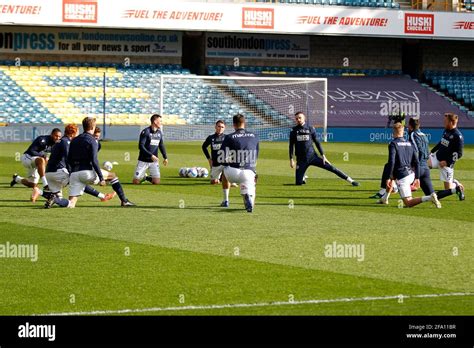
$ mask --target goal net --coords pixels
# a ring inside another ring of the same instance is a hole
[[[164,131],[168,140],[201,140],[214,131],[214,124],[219,119],[224,120],[227,125],[226,133],[229,133],[232,126],[232,117],[238,113],[243,114],[246,118],[246,128],[254,132],[264,141],[288,141],[290,128],[295,125],[294,118],[295,113],[301,111],[306,115],[308,124],[314,126],[320,139],[326,142],[327,136],[327,79],[321,78],[296,78],[208,76],[182,75],[160,75],[160,112],[166,125]]]

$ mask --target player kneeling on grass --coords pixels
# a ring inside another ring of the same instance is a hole
[[[60,141],[62,134],[59,128],[54,128],[50,135],[43,135],[36,138],[21,157],[22,164],[27,170],[27,177],[23,178],[17,174],[13,174],[13,179],[10,184],[10,188],[18,183],[22,184],[33,189],[31,199],[34,203],[39,195],[37,188],[40,177],[43,184],[43,188],[47,190],[48,182],[45,175],[47,161],[46,152],[49,152],[53,145]]]
[[[163,165],[167,167],[168,161],[165,146],[163,140],[163,135],[160,129],[161,127],[161,121],[162,115],[155,114],[151,116],[150,121],[151,125],[140,132],[139,145],[139,156],[133,180],[133,184],[139,184],[144,180],[148,181],[153,184],[160,184],[160,174],[158,152],[158,148],[163,156]],[[150,175],[145,174],[149,168],[150,172]]]
[[[305,115],[301,112],[297,112],[295,116],[296,127],[295,125],[290,132],[289,149],[290,167],[294,169],[295,165],[293,158],[293,153],[295,152],[297,161],[296,164],[296,171],[295,173],[296,185],[301,185],[306,183],[305,178],[305,173],[309,166],[313,165],[331,172],[335,174],[342,179],[347,181],[354,186],[359,186],[359,183],[354,180],[330,163],[325,156],[321,145],[316,136],[314,128],[307,124],[305,120]],[[314,143],[322,157],[317,156],[312,143]]]
[[[211,184],[217,184],[222,181],[223,196],[223,200],[221,204],[222,207],[229,207],[229,193],[231,185],[223,174],[224,163],[219,162],[218,155],[218,151],[220,150],[225,137],[224,130],[225,132],[225,124],[223,120],[218,120],[215,124],[215,133],[208,136],[202,145],[202,150],[209,163],[210,167],[211,179]],[[210,155],[208,149],[209,145],[211,148],[211,153]]]
[[[106,201],[112,199],[115,195],[115,193],[118,195],[121,202],[121,206],[135,206],[135,204],[128,200],[125,194],[119,179],[115,173],[106,170],[102,168],[101,169],[102,174],[105,180],[111,184],[113,189],[115,192],[113,194],[103,194],[96,190],[92,187],[88,185],[85,187],[84,192],[97,197],[101,199],[101,201]],[[98,153],[101,149],[101,141],[100,143],[101,130],[99,127],[95,127],[94,134],[94,138],[96,139],[98,147]],[[97,179],[94,184],[98,183]]]
[[[76,125],[72,124],[68,124],[65,128],[64,135],[62,139],[51,148],[51,156],[46,169],[46,176],[48,180],[49,191],[42,191],[38,189],[38,194],[40,194],[47,199],[45,206],[46,209],[51,208],[54,203],[54,198],[62,199],[62,189],[68,185],[70,176],[67,161],[70,143],[77,135],[78,129]],[[101,201],[106,201],[110,199],[115,195],[99,193],[97,197],[101,198]]]
[[[387,204],[392,188],[392,180],[396,180],[401,198],[407,207],[412,207],[424,202],[430,201],[438,208],[442,208],[435,192],[430,195],[421,197],[413,198],[411,190],[411,183],[415,181],[419,181],[420,171],[418,156],[411,142],[404,140],[404,126],[400,123],[396,123],[393,127],[393,139],[389,145],[389,152],[388,167],[391,178],[386,181],[387,188],[387,192],[378,203]]]
[[[239,184],[240,188],[240,192],[243,198],[245,208],[248,212],[252,212],[255,204],[256,188],[256,167],[259,150],[259,141],[258,136],[245,130],[245,116],[238,114],[233,117],[233,125],[235,132],[226,136],[218,153],[218,162],[224,163],[224,174],[228,181]]]
[[[462,157],[464,144],[463,137],[457,126],[458,120],[458,116],[451,113],[446,113],[444,117],[444,124],[445,130],[439,143],[432,149],[428,161],[429,168],[439,168],[440,174],[440,180],[443,181],[445,190],[439,191],[437,193],[438,197],[441,198],[454,194],[458,194],[459,200],[465,200],[464,188],[462,184],[454,178],[454,166],[457,160],[458,160]]]
[[[83,195],[85,187],[92,184],[98,180],[101,186],[105,186],[106,184],[97,160],[98,144],[93,135],[96,124],[95,118],[85,117],[82,122],[84,132],[80,135],[71,141],[69,149],[68,158],[67,162],[71,169],[70,182],[69,199],[60,198],[55,196],[52,197],[53,202],[62,207],[74,208],[79,197]]]

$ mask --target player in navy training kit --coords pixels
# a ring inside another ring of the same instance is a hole
[[[419,176],[420,186],[422,190],[425,195],[431,195],[434,191],[430,174],[430,170],[427,163],[429,156],[429,140],[427,135],[420,130],[420,123],[418,118],[410,118],[408,122],[408,136],[409,140],[412,144],[418,157],[419,163],[420,172]],[[439,195],[437,199],[440,199]]]
[[[163,140],[163,135],[160,129],[161,127],[161,116],[157,114],[153,114],[150,119],[151,125],[140,132],[139,145],[139,156],[133,180],[133,184],[139,184],[144,180],[151,182],[153,184],[160,184],[160,175],[158,153],[158,148],[163,156],[163,165],[167,166],[168,162],[166,151]],[[150,171],[150,176],[145,175],[148,168]]]
[[[202,150],[205,156],[208,161],[210,166],[211,184],[217,184],[222,181],[223,196],[223,200],[221,204],[222,207],[229,207],[229,193],[231,185],[223,174],[224,164],[219,162],[218,157],[218,152],[220,149],[225,137],[224,130],[225,132],[225,124],[223,120],[218,120],[215,124],[215,133],[208,136],[202,145]],[[209,145],[211,148],[211,153],[210,155],[208,149]]]
[[[86,186],[91,184],[98,183],[102,186],[106,185],[105,181],[99,166],[97,158],[98,145],[96,140],[93,135],[96,124],[95,118],[85,117],[82,122],[84,133],[73,139],[70,143],[67,162],[70,167],[71,171],[69,183],[70,184],[69,195],[69,200],[53,196],[53,202],[62,207],[74,208],[77,202],[79,196],[83,194]]]
[[[308,167],[312,165],[329,171],[335,174],[339,177],[349,182],[354,186],[359,186],[359,183],[355,181],[330,163],[325,156],[321,145],[316,136],[314,128],[305,123],[305,115],[301,112],[297,112],[295,115],[296,126],[292,128],[290,134],[289,147],[290,167],[294,169],[295,165],[293,158],[294,150],[297,159],[296,166],[296,185],[300,185],[305,184],[304,176]],[[322,157],[317,156],[312,143],[314,143]]]
[[[233,117],[233,126],[236,131],[226,136],[218,153],[218,161],[224,163],[224,174],[228,181],[239,184],[240,186],[240,192],[243,198],[245,209],[250,213],[254,210],[256,191],[256,167],[259,150],[259,140],[258,136],[251,132],[245,130],[245,116],[238,114]]]
[[[92,187],[88,185],[85,187],[84,192],[97,197],[101,199],[101,201],[106,201],[112,199],[115,195],[115,193],[118,195],[121,202],[121,206],[127,207],[128,206],[134,206],[135,204],[128,200],[119,181],[119,179],[115,173],[106,170],[102,168],[101,169],[102,174],[105,180],[111,184],[113,189],[115,192],[114,194],[103,194],[96,190]],[[100,140],[101,130],[99,127],[95,127],[94,133],[93,135],[97,142],[98,148],[98,153],[101,149],[101,144]]]
[[[399,193],[404,203],[408,207],[412,207],[424,202],[431,201],[438,208],[442,208],[435,192],[432,192],[431,195],[421,197],[413,198],[411,191],[411,183],[415,181],[419,182],[420,170],[418,156],[412,143],[404,139],[404,126],[400,123],[396,123],[393,127],[393,139],[389,145],[389,152],[388,167],[391,178],[386,181],[387,188],[387,192],[378,203],[387,204],[391,189],[392,180],[396,180],[399,189]]]
[[[457,127],[458,119],[457,115],[450,113],[446,113],[444,119],[445,130],[440,141],[431,151],[430,157],[428,161],[429,168],[439,168],[441,181],[443,181],[445,190],[439,192],[440,197],[444,197],[456,193],[461,201],[465,199],[464,188],[462,184],[454,178],[454,165],[463,155],[464,140],[461,133]]]
[[[27,169],[27,177],[24,178],[14,173],[10,186],[12,187],[18,183],[22,184],[33,189],[31,200],[35,202],[37,197],[39,196],[37,188],[40,177],[41,178],[44,189],[47,189],[48,183],[45,176],[45,172],[47,161],[46,153],[50,151],[52,146],[60,140],[62,136],[61,130],[57,128],[54,128],[50,135],[46,135],[38,136],[32,143],[24,153],[21,158],[22,165]]]

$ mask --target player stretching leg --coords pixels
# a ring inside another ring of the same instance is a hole
[[[125,194],[117,176],[114,172],[111,172],[101,168],[102,174],[106,181],[110,183],[112,187],[115,192],[113,194],[107,194],[105,195],[96,190],[92,187],[88,185],[85,187],[84,192],[91,195],[98,197],[103,201],[109,200],[115,196],[115,193],[118,195],[121,202],[121,206],[135,206],[135,204],[128,200]],[[96,139],[98,146],[98,153],[101,149],[101,144],[100,140],[101,130],[99,127],[95,127],[94,134],[94,138]],[[93,183],[97,185],[97,182]]]
[[[440,180],[443,181],[445,190],[439,191],[437,193],[439,198],[443,198],[453,194],[457,194],[460,201],[465,199],[464,188],[462,184],[454,178],[454,166],[457,160],[461,158],[463,154],[464,141],[461,133],[457,127],[458,119],[457,115],[450,113],[446,113],[444,116],[444,124],[445,130],[440,141],[431,151],[430,157],[428,160],[428,164],[430,168],[439,168],[440,174]]]
[[[61,130],[55,127],[49,135],[38,136],[24,153],[21,158],[22,165],[27,169],[27,175],[25,179],[17,174],[13,174],[13,179],[10,184],[10,188],[18,183],[22,184],[33,189],[31,199],[34,203],[41,192],[37,188],[40,177],[41,178],[44,189],[48,189],[48,182],[45,176],[45,171],[47,162],[46,153],[50,151],[52,146],[60,140],[62,135]]]
[[[229,207],[229,198],[230,184],[223,173],[224,163],[220,163],[218,160],[218,152],[220,149],[225,137],[224,130],[225,132],[225,124],[223,120],[218,120],[215,124],[215,133],[208,136],[202,145],[202,150],[209,163],[210,167],[211,177],[211,184],[218,184],[220,180],[222,181],[223,199],[220,207]],[[211,153],[210,155],[208,149],[209,145],[211,148]]]
[[[163,165],[167,167],[168,161],[163,140],[163,135],[160,129],[162,115],[155,114],[151,116],[150,121],[151,125],[140,132],[139,145],[139,156],[133,180],[133,184],[139,184],[144,180],[151,182],[153,184],[160,184],[160,174],[158,152],[158,148],[163,156]],[[148,168],[150,171],[150,176],[145,175]]]
[[[428,196],[413,198],[410,186],[412,182],[419,181],[420,173],[420,167],[418,157],[411,142],[404,140],[404,126],[400,123],[396,123],[393,127],[393,139],[389,145],[389,158],[388,162],[390,175],[390,179],[387,180],[387,192],[379,202],[387,205],[390,194],[392,182],[395,179],[399,188],[399,193],[404,203],[408,207],[412,207],[424,202],[430,201],[438,208],[442,208],[435,192]]]
[[[53,196],[52,200],[61,207],[74,208],[79,197],[83,195],[86,186],[94,183],[98,177],[100,186],[105,186],[106,184],[97,160],[98,144],[93,135],[96,124],[95,118],[85,117],[82,122],[84,133],[73,139],[70,144],[67,162],[71,169],[70,182],[69,199],[60,198]]]
[[[236,132],[226,135],[218,154],[218,162],[224,163],[224,174],[228,181],[236,183],[240,185],[240,192],[243,198],[245,208],[248,212],[252,212],[255,204],[256,188],[256,167],[259,149],[259,141],[258,136],[245,130],[245,116],[238,114],[233,117],[233,126]]]
[[[294,169],[295,165],[293,158],[294,151],[297,160],[296,165],[296,185],[301,185],[306,183],[304,179],[305,173],[309,166],[313,165],[331,172],[355,186],[359,186],[359,183],[355,181],[330,163],[325,156],[321,145],[317,138],[313,127],[309,126],[305,121],[305,115],[301,112],[297,112],[295,115],[296,126],[291,129],[290,136],[289,147],[290,167]],[[317,156],[313,146],[313,142],[315,144],[322,158]]]

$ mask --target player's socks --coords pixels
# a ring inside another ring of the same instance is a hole
[[[21,182],[23,179],[24,178],[18,175],[17,174],[14,178],[15,182],[17,183],[21,183]]]
[[[438,199],[441,199],[454,194],[456,193],[456,188],[452,188],[454,189],[441,190],[436,192]]]
[[[112,185],[113,190],[116,192],[122,202],[126,202],[128,201],[126,197],[122,187],[120,183],[118,178],[115,178],[110,181],[110,182]],[[151,180],[151,177],[150,178]]]
[[[151,183],[152,183],[152,177],[150,176],[146,176],[145,179],[145,181],[147,181]]]
[[[422,196],[421,198],[422,202],[427,202],[432,201],[432,197],[430,196]]]
[[[229,195],[230,189],[223,189],[223,201],[229,201]]]
[[[245,209],[250,213],[253,211],[253,207],[250,195],[246,194],[243,195],[243,197]]]
[[[43,187],[47,187],[48,185],[48,184],[47,180],[45,176],[41,177],[41,182],[42,180]]]
[[[60,206],[60,207],[64,207],[64,208],[68,207],[69,204],[69,200],[64,198],[59,198],[54,196],[53,199],[54,203]]]
[[[386,189],[385,188],[381,188],[377,193],[369,197],[370,198],[382,198],[386,191]]]
[[[352,184],[353,181],[354,183],[354,181],[351,177],[347,177],[346,180],[347,181]]]
[[[104,198],[105,195],[102,193],[101,193],[92,187],[88,185],[87,185],[84,190],[84,192],[90,195],[100,198]]]

